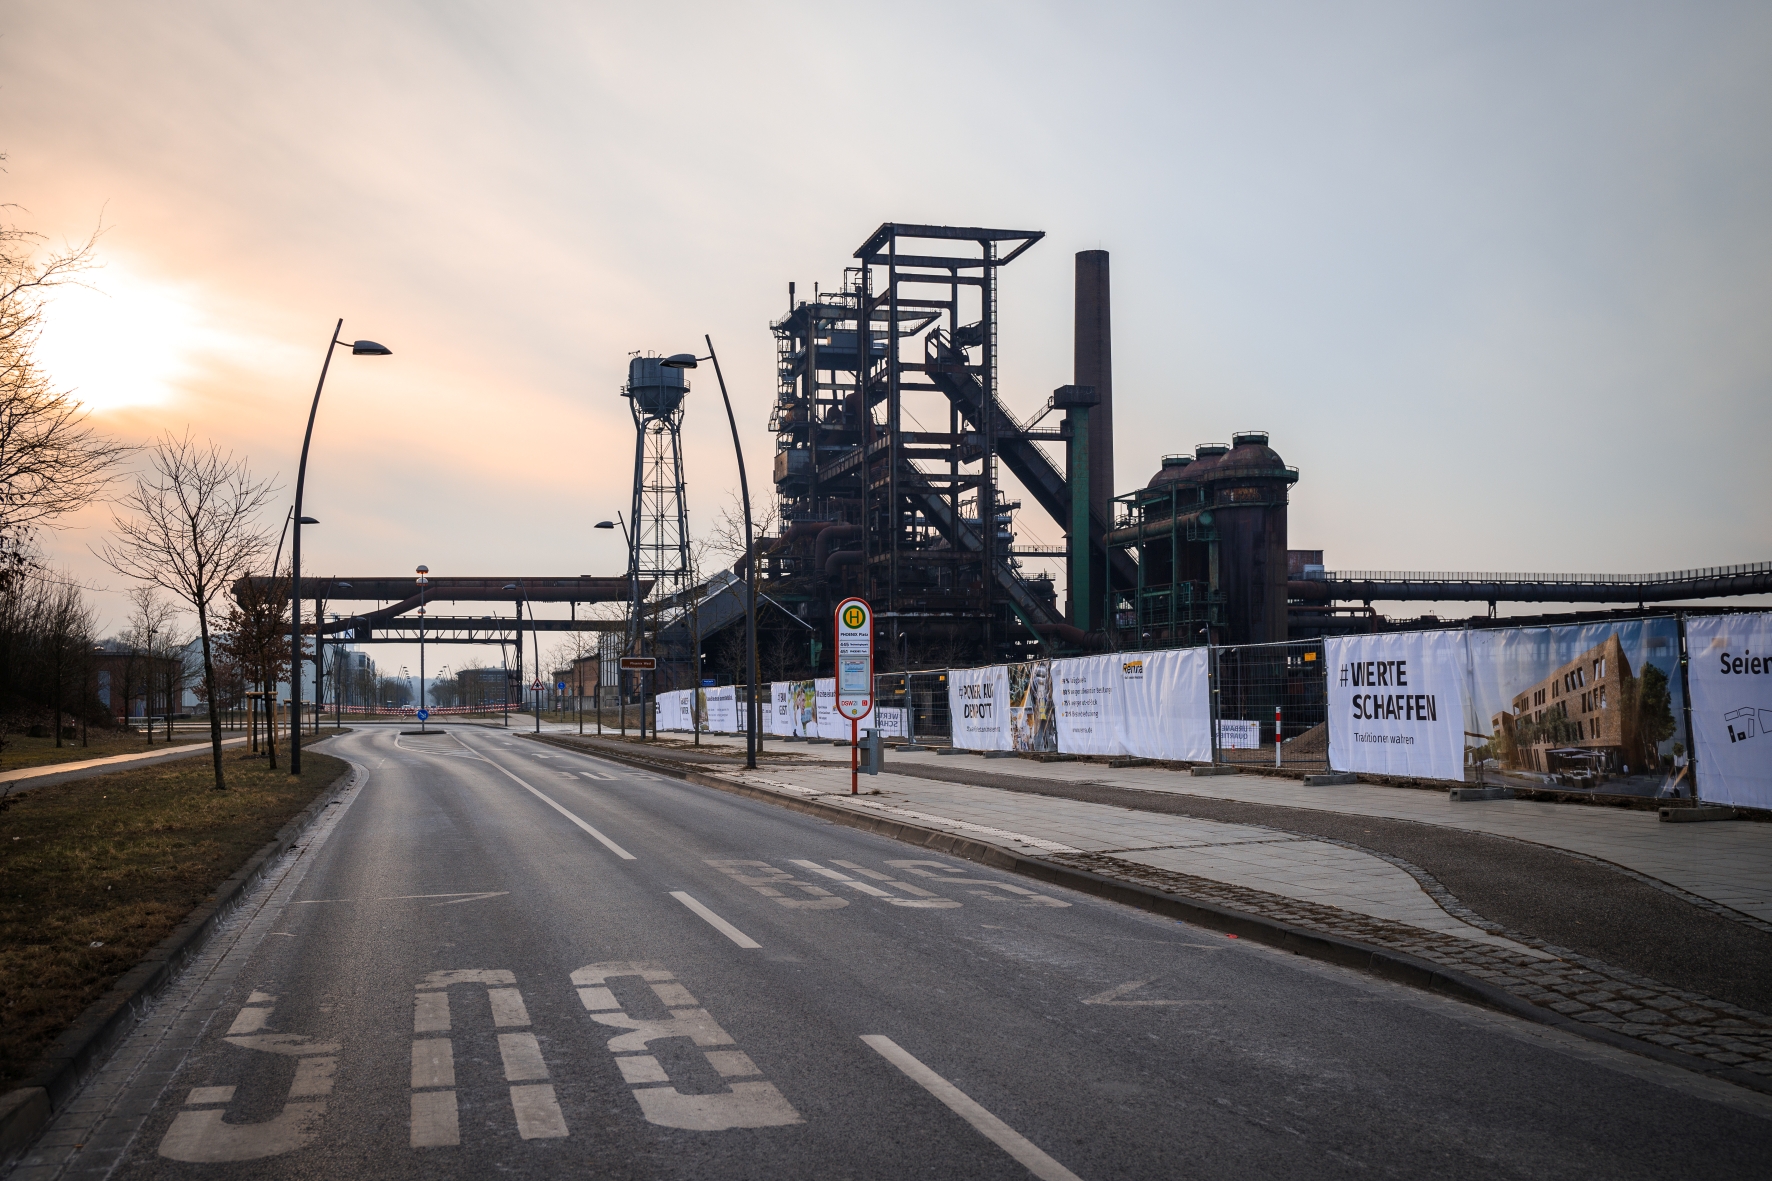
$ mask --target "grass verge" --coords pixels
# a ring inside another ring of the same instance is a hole
[[[64,738],[62,746],[58,748],[53,737],[33,738],[16,734],[6,735],[4,750],[0,752],[0,772],[128,754],[149,753],[161,750],[169,744],[158,730],[151,746],[138,731],[101,731],[94,729],[89,732],[88,745],[82,746],[79,738]],[[208,734],[178,732],[171,745],[181,746],[196,742],[209,742]],[[224,731],[223,739],[242,736],[244,732]]]
[[[215,792],[210,760],[195,757],[39,788],[15,797],[0,815],[0,1087],[29,1078],[55,1037],[165,937],[283,826],[348,769],[342,760],[309,750],[300,779],[267,768],[264,760],[232,748],[223,754],[229,791]]]

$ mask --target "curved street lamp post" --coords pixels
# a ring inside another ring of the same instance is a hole
[[[682,369],[696,368],[700,360],[711,360],[714,366],[733,440],[739,474],[745,533],[746,638],[745,647],[749,699],[746,718],[746,769],[756,769],[760,718],[757,677],[756,607],[757,603],[756,558],[748,484],[740,439],[722,371],[709,335],[703,335],[710,354],[704,359],[689,353],[675,354],[660,361],[662,367]]]
[[[301,525],[318,522],[302,515],[306,463],[319,401],[334,350],[342,343],[339,338],[343,322],[340,317],[328,347],[307,422],[301,453],[293,510],[294,526],[292,541],[292,614],[290,638],[292,683],[290,773],[299,777],[300,770],[302,690],[301,595]],[[352,356],[391,356],[391,350],[371,340],[351,341]]]

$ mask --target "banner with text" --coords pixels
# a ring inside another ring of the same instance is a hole
[[[1693,743],[1696,753],[1699,796],[1704,802],[1772,810],[1772,613],[1747,613],[1686,619],[1692,709]]]
[[[1330,765],[1335,770],[1459,781],[1464,779],[1467,651],[1464,632],[1433,631],[1395,633],[1326,639]]]
[[[838,713],[836,706],[836,681],[834,677],[816,679],[816,693],[817,737],[833,740],[849,741],[851,735],[851,721]]]
[[[1009,685],[1008,667],[1000,665],[981,668],[950,670],[948,687],[953,746],[963,749],[990,750],[1012,750],[1008,707]]]
[[[793,696],[794,682],[774,682],[770,685],[771,695],[770,706],[765,715],[764,733],[775,736],[790,736],[795,735],[793,707]]]
[[[1120,742],[1118,719],[1122,657],[1117,654],[1055,660],[1051,662],[1055,704],[1055,722],[1057,749],[1066,753],[1082,755],[1116,756],[1128,753]]]
[[[706,704],[705,725],[710,732],[727,734],[739,731],[735,686],[708,687],[701,692]]]
[[[1116,654],[1113,658],[1118,666],[1115,719],[1118,744],[1126,753],[1139,757],[1175,761],[1210,762],[1212,758],[1207,650],[1203,648]]]

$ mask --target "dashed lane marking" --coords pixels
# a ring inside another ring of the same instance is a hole
[[[741,948],[756,949],[762,946],[700,902],[684,891],[672,891],[671,896],[676,899]]]
[[[862,1035],[861,1040],[1020,1163],[1042,1181],[1082,1181],[1076,1175],[971,1098],[953,1084],[932,1070],[885,1035]]]
[[[564,807],[517,776],[496,762],[486,760],[489,764],[530,792],[606,847],[620,858],[626,860],[636,860],[635,856],[629,853],[611,839]]]

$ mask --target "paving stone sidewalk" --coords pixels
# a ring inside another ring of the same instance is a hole
[[[1745,822],[1666,825],[1655,812],[1522,800],[1453,803],[1444,792],[1360,784],[1308,788],[1300,780],[1249,774],[1195,777],[1183,770],[1155,766],[1114,768],[1103,762],[1072,761],[1044,762],[1022,758],[985,760],[975,755],[948,756],[895,750],[888,754],[887,766],[946,776],[959,772],[984,779],[998,771],[1023,777],[1411,821],[1531,842],[1611,863],[1765,924],[1772,925],[1772,824]],[[846,766],[849,750],[773,738],[766,741],[766,757],[788,753],[797,762],[813,759]],[[743,751],[743,739],[728,735],[703,735],[703,750]]]
[[[1310,840],[1259,825],[1225,824],[1037,795],[1024,795],[891,773],[863,780],[870,795],[850,796],[847,769],[827,762],[717,772],[719,776],[750,787],[982,839],[1032,857],[1399,952],[1468,973],[1526,1001],[1588,1024],[1772,1080],[1772,1016],[1674,986],[1494,923],[1468,909],[1428,873],[1396,857],[1382,857],[1345,842]]]

